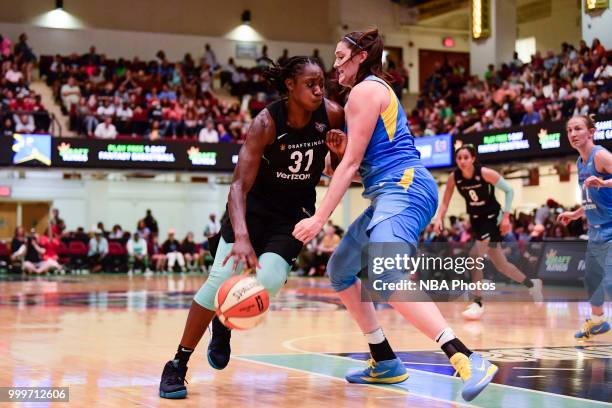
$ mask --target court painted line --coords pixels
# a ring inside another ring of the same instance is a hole
[[[337,369],[330,372],[321,372],[309,371],[305,369],[271,362],[266,362],[262,355],[256,356],[246,356],[236,357],[234,358],[246,362],[255,363],[274,368],[277,368],[309,374],[313,374],[330,379],[342,381],[345,385],[349,385],[344,377],[346,373],[346,371],[339,372]],[[408,389],[397,388],[392,385],[378,385],[360,384],[354,386],[373,387],[379,389],[400,394],[404,397],[413,396],[425,399],[446,403],[450,400],[427,396],[410,392]],[[480,407],[477,405],[470,404],[462,400],[453,403],[459,407]],[[363,364],[359,366],[352,365],[354,369],[363,368]],[[352,360],[358,364],[359,360]],[[306,354],[302,354],[304,357]],[[325,356],[323,353],[321,356]],[[286,357],[288,355],[282,355]]]
[[[532,370],[545,370],[566,371],[584,371],[584,369],[582,368],[558,368],[550,367],[552,368],[542,367],[513,367],[513,369]]]
[[[403,361],[403,364],[410,365],[418,365],[437,366],[445,366],[452,367],[452,365],[451,364],[433,363],[414,362],[411,362]]]
[[[480,406],[490,407],[499,405],[500,401],[512,401],[515,406],[550,406],[568,408],[585,408],[606,406],[610,407],[610,404],[569,396],[557,394],[500,384],[491,383],[474,402]],[[301,353],[293,355],[277,355],[241,356],[242,360],[268,364],[273,366],[290,368],[344,380],[344,375],[349,371],[366,367],[364,362],[347,357],[328,355],[320,353]],[[446,402],[465,403],[460,396],[462,385],[460,378],[441,374],[423,371],[408,369],[410,376],[404,383],[392,385],[373,385],[387,389],[403,390],[420,397],[437,399]]]
[[[546,378],[546,376],[542,375],[534,375],[530,376],[517,376],[517,378]]]

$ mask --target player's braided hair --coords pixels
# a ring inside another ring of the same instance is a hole
[[[288,59],[281,65],[275,63],[269,59],[266,61],[270,64],[263,73],[264,79],[275,89],[282,94],[286,94],[288,91],[285,81],[288,79],[293,79],[302,72],[305,66],[312,64],[320,67],[320,64],[318,60],[307,56],[295,56]]]

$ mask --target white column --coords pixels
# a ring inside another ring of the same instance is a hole
[[[511,61],[515,47],[517,30],[516,19],[516,0],[490,0],[490,28],[491,34],[488,38],[481,40],[473,40],[470,33],[470,70],[472,75],[478,75],[481,79],[489,64],[493,64],[498,68],[502,63]],[[470,5],[470,27],[471,25],[471,7]]]
[[[597,11],[591,14],[585,13],[585,8],[584,1],[581,1],[582,31],[582,37],[586,42],[589,47],[590,47],[594,38],[598,38],[602,44],[607,49],[612,48],[612,10],[609,8],[602,11]]]

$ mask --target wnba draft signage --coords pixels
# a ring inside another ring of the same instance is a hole
[[[566,130],[566,121],[558,121],[525,126],[519,126],[503,129],[498,129],[459,135],[454,142],[455,150],[464,144],[471,144],[475,146],[479,155],[479,160],[484,163],[508,161],[516,161],[570,155],[577,155],[569,143]],[[607,148],[612,150],[612,115],[600,115],[596,120],[597,131],[594,138],[596,144],[600,144]]]
[[[195,171],[233,172],[241,145],[223,143],[217,144],[188,143],[183,141],[157,142],[122,140],[107,140],[53,137],[49,135],[34,135],[16,134],[11,138],[0,138],[0,166],[18,166],[63,168],[122,169],[134,169]]]

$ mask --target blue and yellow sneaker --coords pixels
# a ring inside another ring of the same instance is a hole
[[[594,322],[590,319],[587,319],[581,330],[575,333],[575,339],[587,339],[594,335],[598,335],[610,331],[610,324],[606,320],[602,320],[598,322]]]
[[[399,358],[395,358],[395,359],[376,362],[375,360],[371,359],[367,360],[368,367],[364,370],[354,372],[347,374],[345,378],[349,383],[368,384],[374,384],[378,383],[385,384],[395,384],[405,381],[408,377],[408,372]]]
[[[462,393],[463,400],[469,401],[473,400],[491,381],[498,370],[497,366],[492,364],[477,353],[472,353],[469,358],[464,353],[455,353],[450,359],[451,363],[461,378],[464,383]]]

